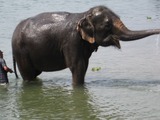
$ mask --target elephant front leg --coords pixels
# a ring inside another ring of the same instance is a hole
[[[76,65],[75,63],[71,68],[70,66],[70,69],[72,73],[72,84],[76,86],[79,85],[83,85],[84,83],[85,76],[88,66],[88,62],[80,61],[78,61]]]

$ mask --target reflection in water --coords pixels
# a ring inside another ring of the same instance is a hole
[[[18,103],[20,118],[25,119],[52,119],[50,118],[58,119],[63,118],[67,120],[73,120],[77,119],[86,120],[97,119],[97,114],[93,109],[91,104],[90,103],[90,94],[89,96],[88,91],[85,87],[75,88],[71,90],[63,88],[65,87],[56,86],[52,86],[52,88],[48,88],[41,85],[31,84],[28,85],[24,85],[23,87],[23,91],[19,94],[19,98],[17,102]]]

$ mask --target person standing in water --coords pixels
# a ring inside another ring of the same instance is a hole
[[[9,83],[7,74],[8,72],[13,73],[12,69],[11,69],[8,67],[7,66],[5,60],[3,58],[3,53],[0,49],[0,84],[8,84]]]

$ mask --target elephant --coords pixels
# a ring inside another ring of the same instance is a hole
[[[31,81],[33,80],[44,71],[45,72],[57,71],[62,70],[67,68],[71,71],[72,77],[72,85],[83,85],[84,83],[85,76],[88,66],[90,57],[94,51],[97,51],[99,46],[105,47],[109,46],[113,46],[121,50],[120,41],[131,41],[136,40],[152,35],[160,33],[160,29],[156,29],[142,30],[134,31],[127,28],[123,23],[117,14],[115,14],[112,10],[105,6],[100,5],[91,8],[87,11],[79,13],[61,12],[47,12],[41,13],[37,15],[23,20],[18,24],[13,33],[12,40],[12,49],[14,66],[14,70],[17,78],[18,76],[16,70],[16,63],[24,81]]]

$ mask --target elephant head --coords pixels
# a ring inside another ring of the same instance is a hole
[[[79,22],[77,28],[81,35],[83,39],[87,41],[92,44],[92,43],[96,43],[101,46],[107,46],[112,45],[117,47],[120,48],[120,45],[119,40],[126,41],[131,41],[143,38],[154,34],[158,34],[160,33],[160,29],[147,30],[137,31],[132,31],[127,28],[116,14],[109,9],[103,6],[99,6],[97,7],[91,8]]]

